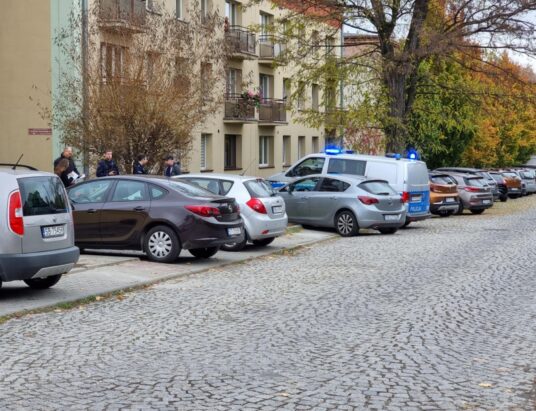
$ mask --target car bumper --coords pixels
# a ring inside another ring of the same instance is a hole
[[[183,249],[205,248],[212,247],[218,247],[230,243],[235,243],[243,241],[245,234],[242,220],[235,221],[237,222],[222,224],[214,224],[207,222],[202,222],[198,221],[191,229],[183,231],[181,234],[181,245]],[[230,235],[228,230],[240,228],[240,235]]]
[[[5,282],[19,280],[24,280],[32,278],[40,278],[58,274],[63,274],[69,272],[79,259],[80,252],[78,248],[73,246],[65,249],[35,253],[15,254],[4,255],[0,256],[0,279]]]
[[[436,214],[442,212],[448,211],[452,211],[454,212],[458,210],[459,208],[459,202],[451,202],[445,203],[447,202],[443,202],[439,203],[434,203],[430,205],[430,211],[432,214]]]
[[[263,215],[259,218],[251,218],[245,219],[244,224],[249,240],[257,240],[267,238],[277,237],[285,234],[288,223],[288,219],[285,213],[283,217],[275,218],[270,218],[269,216]]]
[[[406,215],[404,211],[396,212],[372,212],[368,211],[364,216],[362,212],[358,217],[358,223],[360,228],[368,229],[373,229],[395,227],[400,227],[404,225],[405,221]],[[399,216],[397,220],[389,220],[388,217],[393,215]]]

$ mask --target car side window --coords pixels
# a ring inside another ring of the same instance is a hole
[[[91,182],[85,183],[74,187],[68,191],[69,199],[74,203],[82,204],[91,203],[97,203],[104,202],[109,189],[111,187],[113,180],[96,180]]]
[[[187,181],[199,187],[218,195],[220,194],[220,186],[219,181],[215,179],[201,178],[186,178]]]
[[[145,183],[137,181],[123,180],[118,182],[115,188],[112,198],[112,202],[142,201],[147,201],[149,200],[147,192],[147,188]]]
[[[291,191],[300,192],[305,192],[314,191],[315,188],[320,178],[319,177],[315,177],[313,178],[309,178],[298,181],[292,184],[291,185]]]
[[[334,158],[330,158],[327,173],[330,174],[346,174],[357,175],[361,176],[365,175],[366,165],[366,161],[362,160],[340,159]]]
[[[343,181],[329,178],[323,178],[319,188],[319,191],[324,192],[343,192],[351,185]]]
[[[321,157],[313,157],[305,160],[292,169],[292,176],[305,176],[313,174],[321,174],[322,172],[325,161],[325,159]]]
[[[167,191],[165,189],[152,185],[150,187],[151,200],[157,200],[163,198],[167,193]]]

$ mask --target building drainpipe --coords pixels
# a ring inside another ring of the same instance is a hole
[[[88,107],[87,106],[87,95],[88,95],[86,74],[88,61],[88,0],[82,0],[81,3],[82,24],[81,31],[82,29],[81,38],[81,60],[82,68],[81,66],[82,79],[81,77],[82,85],[82,112],[84,129],[86,129],[85,125],[87,120]],[[83,167],[83,171],[86,176],[89,176],[89,150],[87,144],[86,135],[84,130],[82,145]]]

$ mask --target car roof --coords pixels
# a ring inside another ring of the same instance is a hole
[[[21,168],[21,169],[18,168],[14,170],[10,167],[0,166],[0,175],[7,175],[28,177],[47,176],[55,176],[55,174],[48,172]]]
[[[191,177],[198,178],[205,178],[222,179],[232,181],[238,181],[259,180],[264,178],[252,176],[244,176],[235,174],[215,173],[193,173],[191,174],[184,174],[177,176],[172,177],[178,179]]]
[[[300,161],[306,158],[314,157],[337,158],[343,159],[364,160],[372,161],[375,160],[380,160],[389,162],[404,163],[424,163],[419,160],[413,160],[405,158],[396,159],[391,157],[360,154],[350,154],[346,153],[336,154],[318,153],[314,153],[303,157],[297,161]]]

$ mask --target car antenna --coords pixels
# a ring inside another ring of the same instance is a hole
[[[23,155],[23,153],[22,153],[15,164],[13,165],[12,170],[15,170],[16,168],[19,164],[21,159],[22,159]]]
[[[253,163],[254,162],[256,161],[255,157],[250,163],[246,169],[242,171],[244,172],[240,173],[240,176],[244,176],[245,174],[249,169]]]

